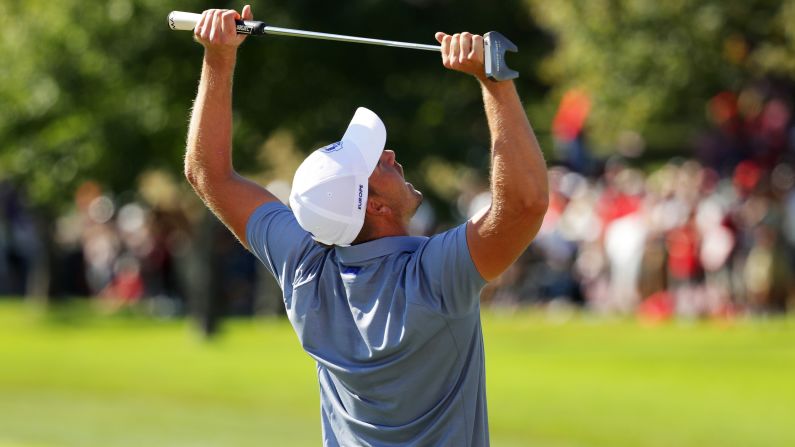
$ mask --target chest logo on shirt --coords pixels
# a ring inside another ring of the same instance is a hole
[[[341,277],[344,279],[353,279],[357,276],[361,269],[360,267],[348,266],[343,266],[342,270],[341,271]]]

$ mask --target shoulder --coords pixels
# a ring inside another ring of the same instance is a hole
[[[427,238],[418,246],[416,253],[424,257],[434,259],[447,256],[447,255],[468,254],[468,250],[466,230],[466,222],[448,230],[438,233]]]
[[[291,210],[281,202],[270,202],[262,205],[255,210],[250,217],[246,228],[246,237],[249,249],[279,280],[280,284],[284,287],[302,278],[301,274],[317,262],[328,249],[323,247],[313,240],[310,234],[301,228]]]
[[[279,201],[274,201],[265,203],[256,208],[251,214],[248,221],[249,225],[256,220],[277,215],[285,216],[289,215],[295,221],[295,217],[290,209],[286,205]]]
[[[406,287],[412,289],[412,293],[407,295],[412,302],[426,307],[447,317],[456,318],[472,314],[479,308],[479,292],[485,282],[475,267],[467,245],[466,224],[462,224],[444,232],[434,235],[423,242],[412,255],[406,273]]]

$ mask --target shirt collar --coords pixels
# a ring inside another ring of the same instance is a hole
[[[351,264],[360,263],[391,254],[401,252],[410,252],[415,250],[423,242],[427,239],[426,237],[404,236],[394,236],[392,237],[386,237],[346,247],[335,246],[335,251],[339,260],[344,264]]]

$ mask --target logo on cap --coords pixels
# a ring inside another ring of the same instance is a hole
[[[360,210],[362,209],[363,193],[363,185],[361,184],[359,184],[358,189],[358,209]]]
[[[330,153],[335,152],[341,149],[342,149],[342,142],[340,141],[341,142],[336,142],[328,145],[321,149],[322,152],[326,153]]]

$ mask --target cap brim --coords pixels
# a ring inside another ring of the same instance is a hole
[[[384,125],[380,118],[373,112],[363,107],[359,107],[356,111],[345,133],[342,138],[343,141],[350,141],[359,149],[364,161],[368,176],[372,173],[379,160],[384,149],[386,138],[386,130]]]

